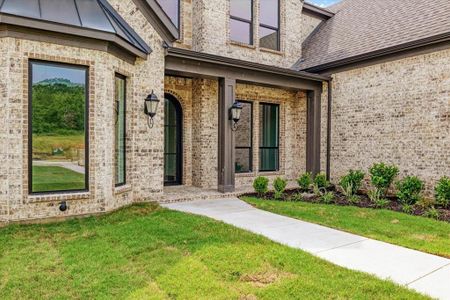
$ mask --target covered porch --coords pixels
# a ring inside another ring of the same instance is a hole
[[[251,191],[251,183],[258,175],[273,178],[280,176],[292,181],[302,172],[318,173],[321,169],[321,133],[322,87],[327,77],[264,65],[176,48],[167,48],[165,69],[164,168],[165,193],[161,196],[170,199],[180,198],[172,193],[178,189],[172,185],[182,185],[185,191],[201,187],[202,193],[196,190],[196,194],[214,195],[217,199],[217,193],[238,194]],[[230,109],[236,101],[242,104],[241,120],[236,125],[230,118]]]

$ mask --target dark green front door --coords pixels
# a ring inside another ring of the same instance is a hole
[[[178,185],[182,183],[182,114],[181,107],[177,99],[170,95],[165,94],[165,98],[164,133],[164,185]]]

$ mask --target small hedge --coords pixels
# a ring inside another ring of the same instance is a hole
[[[409,176],[396,183],[397,190],[398,188],[397,196],[400,202],[404,205],[415,205],[421,198],[421,194],[424,188],[424,183],[417,177],[413,176]]]
[[[269,179],[265,177],[261,176],[259,176],[254,180],[253,185],[254,190],[257,192],[259,197],[261,197],[265,194],[267,193],[268,189]]]
[[[284,179],[280,177],[278,177],[274,180],[273,185],[275,192],[275,198],[277,199],[281,199],[285,190],[287,185],[287,181]]]
[[[309,172],[307,172],[303,174],[297,179],[297,182],[301,190],[305,191],[309,190],[311,186],[313,181],[312,178],[312,174]]]
[[[446,177],[442,177],[437,184],[435,188],[435,195],[436,203],[441,206],[445,208],[446,208],[450,207],[450,178]]]

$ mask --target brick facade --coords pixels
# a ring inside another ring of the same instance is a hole
[[[335,181],[351,168],[366,171],[371,164],[382,161],[398,165],[402,175],[415,175],[426,181],[429,192],[440,176],[449,175],[450,169],[450,50],[446,50],[402,59],[333,74],[332,139],[331,164],[332,176]]]

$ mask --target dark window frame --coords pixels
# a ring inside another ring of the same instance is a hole
[[[281,17],[280,9],[281,11],[280,4],[280,0],[277,0],[277,18],[278,22],[277,23],[277,27],[276,27],[259,22],[259,26],[258,29],[259,31],[260,27],[276,31],[277,35],[277,49],[273,49],[264,47],[261,47],[260,42],[261,37],[259,37],[259,44],[261,48],[271,50],[277,51],[281,51],[281,38],[280,34],[281,20],[280,21]]]
[[[249,20],[235,16],[232,15],[230,9],[230,20],[233,20],[242,22],[246,23],[250,25],[249,40],[248,46],[249,45],[253,46],[254,44],[254,27],[253,29],[254,23],[254,0],[250,0],[251,12],[251,19]],[[241,43],[243,42],[233,40],[230,35],[231,42],[232,41],[237,43]]]
[[[177,24],[175,24],[168,14],[161,5],[158,0],[156,1],[155,1],[164,13],[168,18],[173,25],[179,30],[180,30],[181,26],[181,0],[177,0],[178,5],[177,6]]]
[[[281,108],[280,104],[273,103],[267,102],[260,102],[259,104],[259,108],[261,111],[261,107],[265,105],[278,107],[278,111],[277,130],[278,128],[277,137],[277,146],[275,147],[267,147],[261,146],[261,141],[260,139],[258,147],[259,151],[259,164],[258,168],[259,172],[276,172],[280,171],[280,128],[281,112]],[[261,150],[263,150],[264,149],[276,149],[277,151],[277,155],[276,168],[274,169],[261,169]],[[262,125],[261,127],[259,123],[259,136],[261,136]]]
[[[124,80],[124,113],[123,117],[124,131],[123,137],[124,147],[124,179],[123,183],[116,183],[115,181],[115,187],[119,187],[124,186],[127,184],[127,125],[126,121],[127,103],[127,77],[119,73],[115,73],[114,79],[118,78],[122,80]],[[116,113],[118,119],[119,116],[119,111],[117,109]],[[116,153],[114,153],[114,159],[116,159]],[[116,180],[116,175],[115,173],[114,180]],[[117,100],[118,99],[113,100],[116,102]],[[115,139],[116,137],[116,131],[115,133]],[[117,103],[114,104],[117,105]]]
[[[253,165],[253,143],[254,139],[253,134],[254,126],[253,122],[254,120],[253,107],[254,103],[252,101],[240,100],[236,100],[239,101],[237,102],[250,104],[250,126],[251,124],[250,133],[250,146],[248,147],[243,147],[235,146],[235,150],[240,149],[248,149],[249,153],[249,171],[243,172],[239,172],[235,171],[236,174],[246,174],[253,173],[254,168]]]
[[[30,59],[28,62],[28,193],[31,195],[48,195],[65,193],[69,194],[73,194],[89,192],[89,188],[90,184],[89,179],[89,170],[90,166],[89,153],[89,138],[90,134],[89,129],[89,111],[90,103],[89,94],[90,70],[90,66],[44,60]],[[83,70],[86,72],[85,81],[85,116],[84,120],[85,134],[85,189],[64,190],[60,190],[40,192],[33,192],[32,184],[33,184],[32,178],[33,158],[32,118],[33,114],[32,104],[33,70],[33,65],[34,63],[42,65],[46,65]]]
[[[183,127],[184,117],[184,113],[182,105],[179,99],[173,95],[169,93],[164,93],[164,101],[168,100],[174,105],[177,112],[176,121],[177,141],[176,153],[169,153],[165,152],[165,146],[163,152],[164,159],[163,168],[165,168],[165,163],[166,155],[177,155],[177,163],[176,167],[177,173],[177,177],[175,181],[166,181],[164,173],[164,186],[178,186],[183,184],[184,151],[183,150],[184,144],[183,133],[184,135]],[[166,125],[164,121],[164,144],[165,142],[165,131]]]

